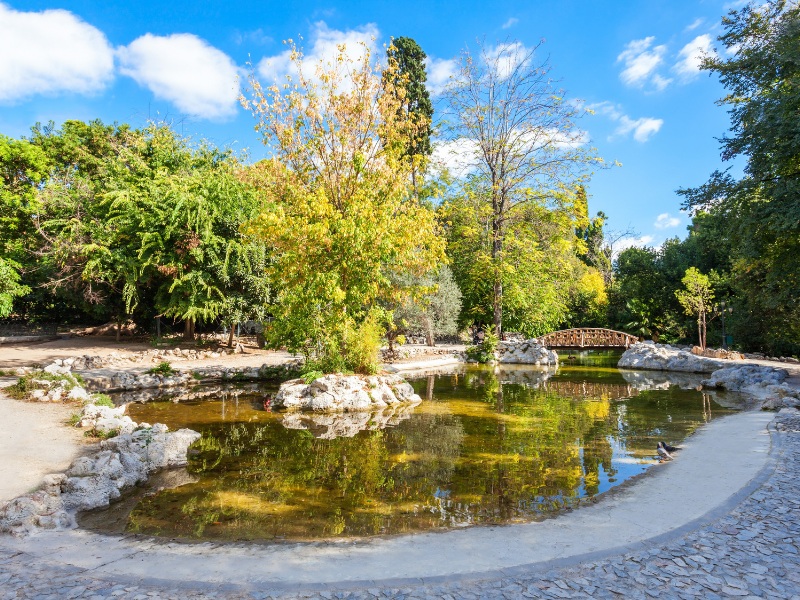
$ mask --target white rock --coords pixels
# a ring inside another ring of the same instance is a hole
[[[307,385],[302,379],[286,381],[281,387],[273,402],[274,407],[290,408],[320,412],[335,411],[359,411],[402,403],[419,404],[422,398],[415,394],[411,385],[397,375],[363,377],[355,375],[324,375]]]
[[[697,356],[686,351],[677,349],[667,345],[656,344],[651,341],[635,344],[625,351],[618,363],[619,368],[671,371],[694,373],[711,373],[730,364],[722,360],[713,359]]]
[[[84,388],[80,386],[76,386],[71,389],[67,396],[68,400],[80,400],[82,401],[90,399],[90,395]]]
[[[496,354],[497,362],[501,364],[530,364],[539,366],[548,365],[558,365],[558,356],[556,352],[549,349],[541,345],[536,338],[520,342],[502,341],[498,343]]]

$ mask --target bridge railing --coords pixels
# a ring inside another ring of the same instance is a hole
[[[638,338],[630,334],[613,330],[600,328],[574,328],[550,333],[540,338],[544,345],[550,347],[577,348],[622,347],[626,348],[638,342]]]

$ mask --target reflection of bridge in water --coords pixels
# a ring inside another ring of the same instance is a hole
[[[539,338],[541,343],[548,348],[579,348],[583,349],[602,348],[627,348],[639,341],[637,337],[628,333],[602,328],[576,328],[549,333]]]
[[[602,398],[610,400],[615,400],[632,397],[638,395],[639,391],[636,387],[626,383],[612,383],[550,380],[543,383],[541,388],[555,393],[559,395],[569,397],[592,398]]]

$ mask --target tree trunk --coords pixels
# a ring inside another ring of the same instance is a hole
[[[231,323],[231,324],[228,341],[227,346],[228,348],[232,348],[234,339],[235,323]]]
[[[502,335],[502,320],[503,308],[502,306],[503,298],[502,269],[500,269],[500,264],[502,257],[502,234],[498,215],[493,220],[493,231],[492,260],[495,271],[494,275],[493,294],[493,317],[495,333],[500,339]]]
[[[190,318],[185,321],[184,340],[191,341],[195,341],[195,320],[192,318]]]
[[[121,329],[122,323],[121,319],[117,318],[116,335],[116,342],[120,342],[121,340]]]
[[[429,315],[425,315],[424,320],[425,320],[425,324],[426,342],[428,346],[433,347],[435,346],[435,341],[434,337],[432,321]]]
[[[701,346],[704,351],[706,348],[706,333],[707,329],[706,322],[706,315],[704,310],[701,314],[702,324],[702,339]]]

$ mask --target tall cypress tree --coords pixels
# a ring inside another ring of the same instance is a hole
[[[417,126],[410,131],[406,155],[427,157],[432,153],[431,140],[431,123],[434,111],[430,96],[425,84],[427,77],[425,62],[426,54],[412,38],[404,37],[395,38],[387,51],[387,55],[390,61],[394,61],[397,66],[395,85],[403,88],[406,94],[401,108],[412,117],[411,121]]]

